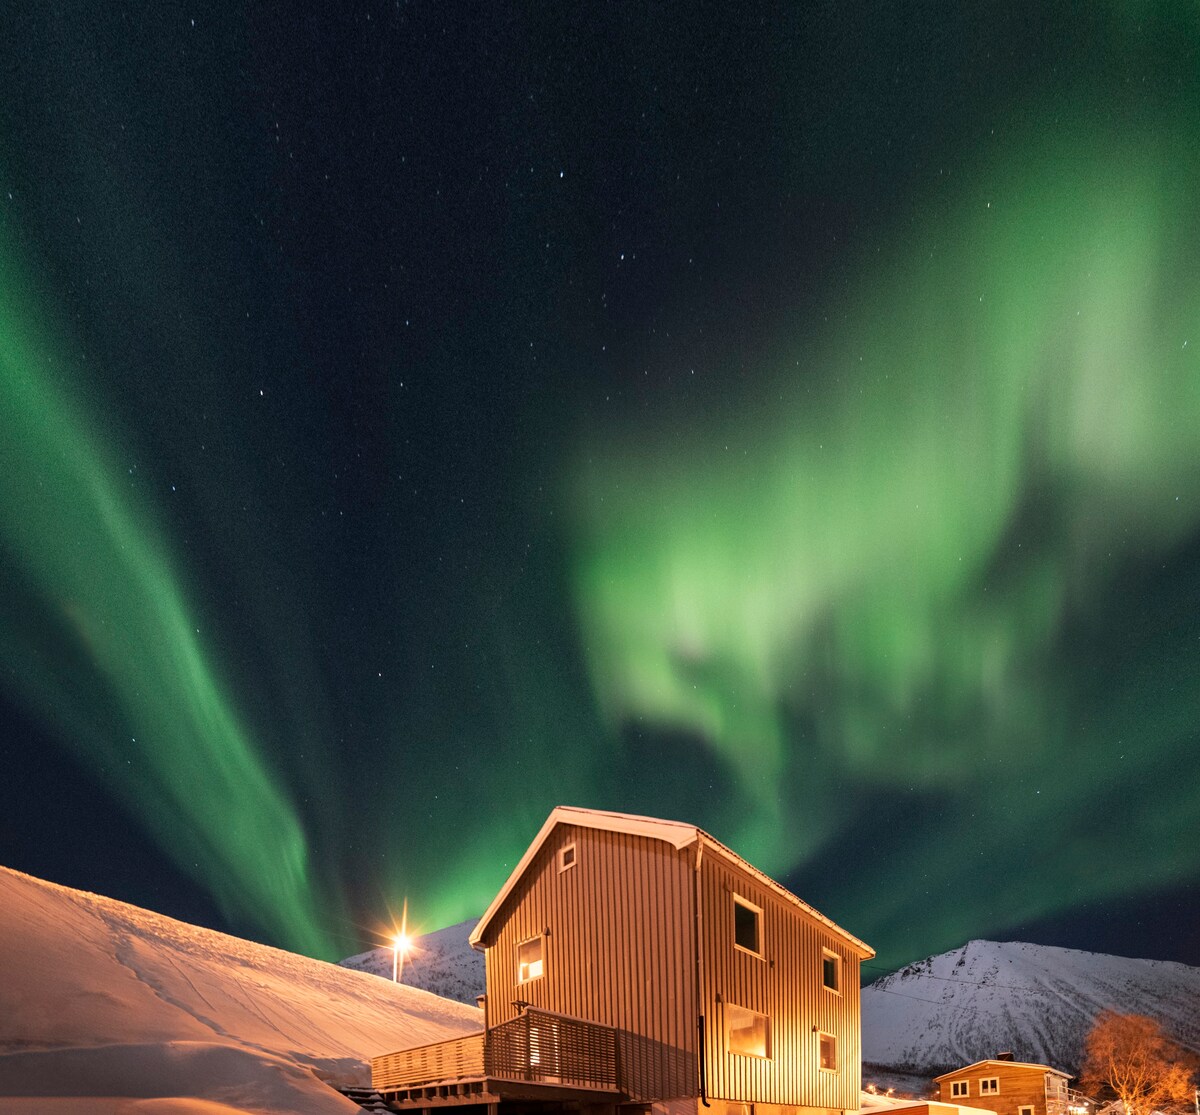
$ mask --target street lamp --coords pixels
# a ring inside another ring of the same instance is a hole
[[[393,981],[399,983],[403,968],[403,959],[409,949],[411,942],[407,932],[407,899],[405,898],[403,908],[401,929],[393,938]]]
[[[393,937],[393,981],[398,983],[403,969],[403,959],[406,955],[411,943],[406,933],[402,932]]]

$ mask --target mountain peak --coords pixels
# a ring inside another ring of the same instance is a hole
[[[1161,1022],[1168,1034],[1190,1049],[1200,1051],[1200,969],[1177,963],[1126,958],[1030,943],[972,940],[957,948],[913,963],[864,987],[862,999],[864,1060],[875,1064],[926,1072],[941,1071],[995,1056],[998,1050],[1011,1050],[1016,1058],[1072,1071],[1080,1064],[1084,1037],[1101,1009],[1146,1014]]]

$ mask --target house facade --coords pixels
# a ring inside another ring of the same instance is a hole
[[[1019,1062],[1006,1054],[998,1058],[980,1061],[935,1078],[939,1091],[939,1099],[944,1102],[989,1109],[997,1115],[1068,1115],[1069,1101],[1069,1074],[1042,1064]]]
[[[717,1115],[798,1115],[856,1110],[860,1085],[860,965],[873,951],[695,825],[562,807],[553,812],[472,934],[472,944],[485,952],[486,984],[481,1060],[473,1055],[461,1066],[430,1063],[438,1046],[374,1059],[373,1084],[394,1108],[431,1107],[449,1100],[529,1110],[531,1102],[562,1110],[696,1112],[714,1109]]]

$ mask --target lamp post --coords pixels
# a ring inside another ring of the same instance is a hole
[[[401,931],[393,937],[393,981],[399,983],[403,968],[403,959],[409,948],[410,942],[407,932],[407,899],[405,899],[403,909]]]

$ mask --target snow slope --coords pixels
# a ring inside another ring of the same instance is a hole
[[[242,1111],[312,1114],[361,1111],[328,1085],[368,1083],[367,1057],[381,1052],[440,1040],[482,1028],[478,1010],[328,964],[182,923],[114,900],[64,888],[0,867],[0,1115],[19,1112],[128,1113],[172,1115]]]
[[[862,992],[863,1056],[865,1062],[935,1073],[1011,1050],[1018,1058],[1074,1071],[1079,1065],[1084,1038],[1096,1014],[1103,1008],[1148,1015],[1160,1021],[1171,1036],[1193,1050],[1200,1051],[1200,968],[1170,962],[1132,959],[1033,944],[972,941],[961,948],[928,958],[874,982]]]
[[[414,941],[404,967],[401,982],[444,997],[473,1005],[485,989],[484,955],[470,947],[469,936],[479,919],[472,919],[419,937]],[[379,948],[341,960],[343,966],[391,979],[393,971],[393,951],[387,948]]]

